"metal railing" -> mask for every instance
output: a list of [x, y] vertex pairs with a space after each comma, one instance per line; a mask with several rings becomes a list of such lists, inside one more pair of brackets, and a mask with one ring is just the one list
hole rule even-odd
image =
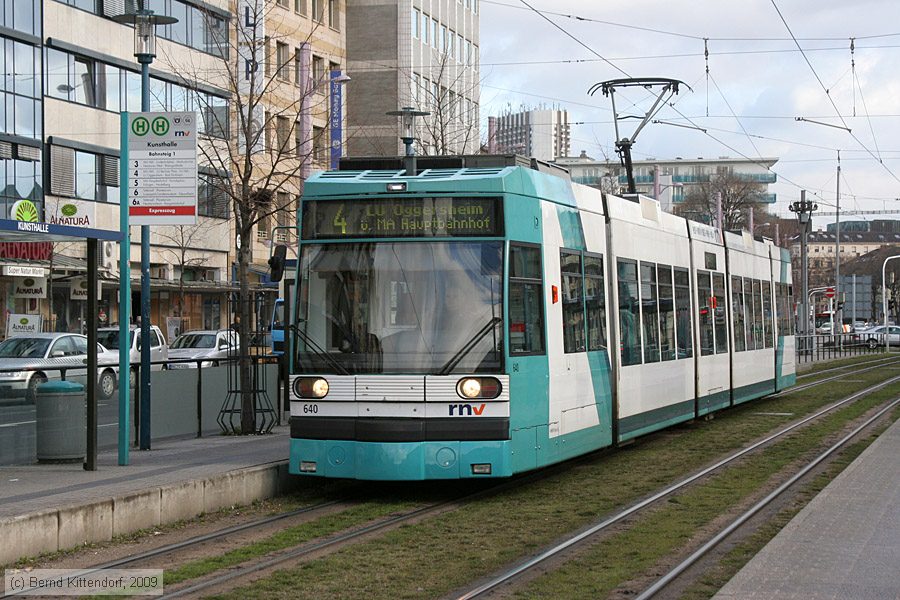
[[[229, 393], [228, 379], [239, 357], [233, 356], [226, 359], [183, 359], [152, 362], [152, 398], [151, 417], [153, 425], [151, 435], [154, 440], [170, 437], [217, 435], [221, 430], [216, 420]], [[87, 376], [87, 365], [68, 364], [25, 368], [17, 367], [0, 368], [0, 430], [6, 434], [0, 437], [0, 464], [28, 464], [34, 461], [34, 432], [36, 425], [35, 389], [29, 390], [28, 383], [33, 377], [31, 373], [40, 374], [40, 381], [74, 380], [85, 384]], [[116, 447], [118, 426], [118, 383], [131, 381], [130, 415], [131, 443], [137, 445], [139, 440], [141, 411], [140, 385], [134, 386], [133, 381], [140, 381], [140, 362], [130, 364], [135, 376], [131, 378], [127, 369], [115, 376], [115, 390], [105, 394], [98, 383], [96, 397], [100, 448]], [[270, 355], [250, 355], [246, 358], [260, 367], [252, 369], [255, 377], [251, 384], [255, 388], [266, 390], [274, 402], [276, 424], [280, 426], [282, 414], [289, 406], [286, 370], [283, 362]], [[100, 364], [97, 373], [99, 380], [104, 374], [119, 365]], [[10, 377], [11, 373], [29, 374], [21, 377]]]
[[[885, 334], [879, 333], [853, 332], [855, 333], [799, 335], [796, 336], [796, 355], [798, 363], [811, 362], [868, 354], [885, 352]], [[891, 346], [900, 345], [895, 337], [890, 338]]]

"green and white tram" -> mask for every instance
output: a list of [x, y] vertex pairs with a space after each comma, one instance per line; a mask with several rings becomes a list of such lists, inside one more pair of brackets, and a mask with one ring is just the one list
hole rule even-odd
[[618, 198], [571, 182], [561, 173], [501, 162], [492, 168], [483, 166], [427, 170], [408, 177], [402, 169], [321, 172], [306, 181], [299, 217], [300, 245], [292, 323], [285, 341], [291, 364], [290, 473], [377, 480], [411, 480], [509, 476], [563, 460], [781, 389], [794, 383], [789, 256], [769, 243], [729, 234], [664, 213], [652, 198]]

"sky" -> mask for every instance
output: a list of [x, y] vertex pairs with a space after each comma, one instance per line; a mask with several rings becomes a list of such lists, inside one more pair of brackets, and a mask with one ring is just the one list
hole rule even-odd
[[[592, 84], [617, 78], [660, 77], [682, 80], [687, 86], [654, 118], [690, 127], [649, 123], [636, 138], [632, 151], [634, 159], [776, 157], [777, 183], [769, 186], [779, 200], [769, 211], [789, 217], [788, 204], [800, 198], [800, 189], [824, 211], [833, 211], [837, 192], [837, 158], [840, 153], [840, 210], [894, 210], [897, 214], [854, 216], [842, 214], [842, 219], [900, 218], [900, 53], [900, 0], [694, 0], [690, 2], [554, 0], [480, 0], [481, 117], [532, 108], [567, 109], [572, 127], [571, 155], [586, 151], [592, 158], [617, 160], [610, 100], [599, 92], [590, 97], [587, 92]], [[634, 88], [616, 93], [617, 110], [644, 115], [656, 96]], [[629, 119], [620, 125], [620, 137], [630, 137], [637, 121]], [[815, 222], [818, 228], [835, 217], [819, 217]], [[797, 116], [827, 124], [797, 121]]]

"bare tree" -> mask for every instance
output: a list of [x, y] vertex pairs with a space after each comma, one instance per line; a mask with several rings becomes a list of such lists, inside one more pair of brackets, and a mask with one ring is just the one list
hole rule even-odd
[[430, 69], [427, 77], [407, 74], [414, 98], [419, 107], [432, 113], [420, 121], [421, 143], [426, 154], [447, 155], [458, 154], [471, 147], [473, 152], [478, 148], [480, 139], [477, 106], [473, 98], [477, 97], [478, 81], [468, 81], [468, 72], [466, 68], [453, 63], [450, 52], [443, 52], [439, 63]]
[[721, 195], [724, 230], [735, 230], [749, 227], [749, 211], [756, 209], [763, 199], [765, 187], [761, 184], [730, 172], [712, 175], [709, 180], [692, 187], [681, 204], [677, 206], [676, 213], [690, 219], [708, 223], [715, 223], [717, 210], [716, 203], [716, 195]]
[[[326, 14], [312, 15], [312, 30], [304, 31], [285, 25], [284, 11], [275, 0], [234, 0], [235, 26], [227, 37], [217, 40], [223, 60], [211, 67], [210, 62], [181, 64], [167, 57], [170, 69], [189, 85], [194, 81], [226, 89], [230, 97], [227, 108], [213, 95], [197, 94], [195, 100], [200, 122], [208, 137], [199, 144], [200, 161], [216, 170], [231, 176], [209, 182], [230, 204], [236, 239], [238, 294], [237, 327], [240, 339], [239, 382], [241, 393], [241, 433], [248, 434], [257, 430], [249, 344], [252, 296], [249, 281], [249, 271], [256, 231], [261, 223], [288, 222], [278, 212], [287, 211], [292, 215], [295, 201], [309, 172], [324, 132], [312, 126], [314, 116], [327, 117], [327, 101], [315, 91], [325, 80], [325, 65], [313, 64], [311, 49], [312, 34], [325, 22]], [[291, 198], [288, 204], [272, 201], [283, 196]]]
[[167, 243], [170, 248], [166, 248], [163, 252], [172, 258], [172, 264], [178, 268], [179, 298], [177, 305], [177, 317], [184, 317], [185, 293], [185, 272], [189, 269], [201, 267], [209, 262], [209, 256], [204, 253], [198, 253], [197, 250], [202, 250], [204, 241], [209, 235], [210, 223], [203, 223], [196, 225], [180, 225], [156, 231], [156, 235]]

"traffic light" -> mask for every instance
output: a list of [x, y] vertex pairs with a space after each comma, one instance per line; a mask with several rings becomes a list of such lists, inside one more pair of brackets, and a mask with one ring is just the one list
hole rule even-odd
[[843, 310], [844, 304], [844, 302], [843, 301], [839, 301], [837, 304], [837, 310], [839, 311]]
[[271, 257], [269, 258], [268, 263], [270, 267], [270, 280], [274, 282], [280, 282], [283, 276], [284, 271], [287, 248], [285, 245], [277, 245], [274, 249]]

